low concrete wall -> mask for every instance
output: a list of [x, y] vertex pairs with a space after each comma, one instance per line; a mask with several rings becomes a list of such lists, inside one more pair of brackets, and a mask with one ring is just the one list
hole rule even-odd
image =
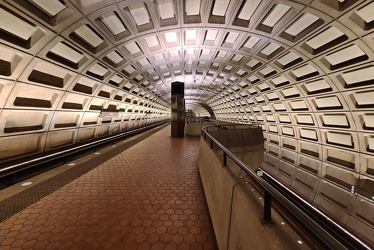
[[[210, 134], [217, 140], [226, 148], [236, 155], [239, 159], [254, 171], [258, 169], [262, 165], [264, 158], [264, 143], [263, 132], [260, 127], [248, 129], [248, 125], [244, 125], [240, 126], [235, 126], [235, 128], [228, 127], [228, 129], [219, 129], [215, 131], [209, 131]], [[241, 171], [235, 168], [238, 168], [236, 164], [229, 160], [228, 165], [234, 171], [235, 175], [240, 175]], [[217, 148], [215, 148], [219, 155], [224, 153]]]
[[229, 231], [230, 216], [232, 193], [233, 188], [236, 183], [234, 175], [230, 172], [228, 168], [221, 167], [221, 161], [215, 153], [204, 140], [201, 136], [199, 158], [199, 170], [203, 185], [205, 194], [207, 201], [219, 249], [227, 249], [227, 242]]
[[231, 217], [229, 241], [227, 249], [231, 250], [246, 249], [275, 249], [279, 250], [284, 249], [296, 249], [299, 247], [288, 237], [290, 236], [284, 234], [284, 231], [279, 228], [277, 224], [273, 223], [262, 224], [260, 220], [263, 214], [263, 207], [258, 203], [259, 196], [256, 197], [253, 192], [249, 190], [247, 185], [243, 184], [239, 184], [234, 187], [233, 193]]
[[206, 122], [202, 123], [186, 123], [185, 126], [185, 132], [184, 132], [186, 136], [201, 136], [201, 131], [203, 127], [214, 125], [214, 123], [210, 122]]
[[230, 249], [234, 250], [257, 249], [297, 249], [300, 247], [293, 241], [291, 241], [289, 236], [276, 224], [268, 224], [262, 225], [260, 219], [262, 216], [262, 208], [258, 200], [259, 193], [256, 195], [242, 179], [236, 176], [230, 168], [222, 166], [222, 158], [215, 151], [211, 149], [209, 143], [201, 136], [200, 145], [199, 160], [198, 164], [203, 186], [219, 249], [222, 250]]

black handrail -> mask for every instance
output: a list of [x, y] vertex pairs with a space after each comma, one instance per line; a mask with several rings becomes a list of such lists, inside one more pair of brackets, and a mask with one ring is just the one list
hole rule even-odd
[[73, 146], [70, 148], [62, 150], [52, 153], [48, 153], [45, 155], [16, 163], [0, 168], [0, 178], [16, 173], [34, 166], [48, 162], [75, 154], [82, 151], [91, 149], [110, 142], [138, 133], [142, 132], [161, 125], [170, 122], [168, 119], [167, 121], [163, 121], [153, 124], [139, 128], [134, 129], [118, 134], [110, 136], [81, 145], [77, 146]]
[[212, 143], [213, 143], [223, 151], [223, 159], [229, 157], [244, 171], [267, 193], [278, 202], [278, 204], [303, 225], [307, 226], [307, 230], [329, 249], [342, 249], [346, 248], [351, 249], [371, 249], [369, 246], [334, 221], [297, 194], [261, 169], [259, 169], [263, 177], [261, 177], [254, 171], [247, 166], [231, 152], [227, 149], [211, 135], [208, 133], [208, 129], [215, 126], [210, 126], [202, 128], [202, 134], [205, 140], [208, 136]]

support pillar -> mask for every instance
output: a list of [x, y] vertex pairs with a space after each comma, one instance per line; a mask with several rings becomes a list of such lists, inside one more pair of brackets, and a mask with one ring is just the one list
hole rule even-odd
[[171, 85], [171, 136], [174, 137], [184, 137], [185, 114], [184, 95], [184, 83], [182, 82], [172, 82]]

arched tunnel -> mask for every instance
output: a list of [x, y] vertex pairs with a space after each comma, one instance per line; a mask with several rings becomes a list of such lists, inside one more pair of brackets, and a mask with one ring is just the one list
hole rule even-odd
[[170, 119], [171, 83], [175, 81], [185, 82], [186, 110], [222, 121], [246, 124], [261, 123], [265, 141], [263, 169], [350, 230], [373, 243], [374, 146], [374, 2], [370, 0], [50, 0], [1, 0], [0, 5], [0, 165], [22, 158], [101, 138], [127, 130]]

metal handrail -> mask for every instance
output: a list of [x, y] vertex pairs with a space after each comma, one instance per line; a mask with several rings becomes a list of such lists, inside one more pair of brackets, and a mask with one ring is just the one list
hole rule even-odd
[[[340, 249], [344, 248], [355, 249], [371, 249], [368, 245], [352, 234], [334, 221], [326, 215], [290, 189], [268, 174], [261, 169], [258, 169], [264, 174], [265, 178], [262, 178], [254, 171], [247, 166], [231, 152], [226, 148], [211, 135], [208, 132], [208, 127], [202, 128], [202, 135], [206, 141], [206, 136], [217, 146], [223, 151], [224, 165], [227, 160], [227, 156], [229, 157], [243, 170], [260, 186], [273, 198], [274, 198], [283, 209], [285, 209], [300, 222], [304, 225], [307, 225], [309, 231], [321, 240], [324, 245], [331, 249]], [[277, 189], [269, 182], [264, 179], [266, 178], [277, 185]]]
[[22, 162], [13, 164], [0, 169], [0, 178], [7, 176], [34, 166], [40, 164], [48, 162], [53, 160], [71, 155], [81, 151], [90, 149], [109, 142], [117, 140], [124, 137], [138, 133], [169, 122], [170, 121], [164, 121], [139, 128], [138, 128], [118, 134], [103, 138], [103, 139], [96, 140], [92, 142], [77, 146], [74, 146], [70, 148], [53, 153], [23, 161]]

